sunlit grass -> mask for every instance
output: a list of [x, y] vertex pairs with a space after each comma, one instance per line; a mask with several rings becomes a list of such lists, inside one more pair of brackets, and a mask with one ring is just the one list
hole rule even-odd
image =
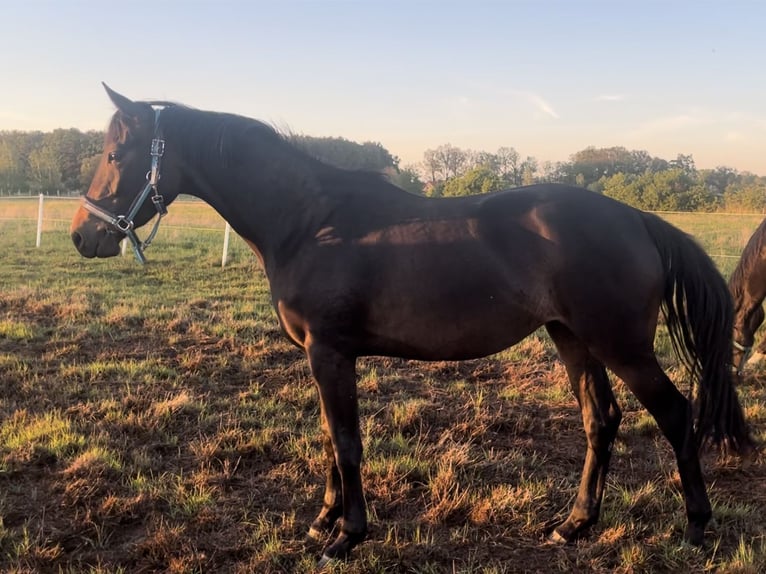
[[37, 453], [38, 457], [42, 453], [58, 458], [66, 457], [73, 454], [80, 450], [85, 445], [86, 439], [84, 435], [77, 431], [73, 423], [56, 411], [49, 411], [39, 415], [31, 415], [27, 411], [21, 410], [15, 412], [11, 418], [2, 422], [0, 429], [0, 447], [7, 457], [11, 456], [18, 459], [27, 459]]
[[0, 320], [0, 337], [19, 342], [28, 340], [34, 338], [34, 330], [29, 325], [19, 322], [4, 320]]

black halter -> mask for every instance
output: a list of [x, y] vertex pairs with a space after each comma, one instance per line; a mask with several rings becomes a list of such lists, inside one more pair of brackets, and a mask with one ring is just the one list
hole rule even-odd
[[[83, 207], [93, 215], [109, 224], [119, 232], [124, 234], [131, 242], [134, 253], [139, 263], [143, 264], [147, 262], [143, 252], [150, 245], [156, 234], [161, 220], [167, 213], [163, 197], [158, 191], [157, 187], [160, 177], [161, 159], [164, 153], [165, 141], [162, 137], [159, 119], [162, 107], [155, 110], [154, 136], [152, 140], [150, 152], [151, 156], [151, 169], [146, 175], [147, 183], [136, 197], [125, 215], [116, 215], [111, 212], [100, 207], [87, 197], [83, 197]], [[150, 233], [146, 240], [140, 241], [134, 230], [134, 219], [150, 195], [158, 216]], [[153, 105], [168, 105], [164, 102], [149, 102]]]
[[741, 355], [740, 359], [737, 364], [732, 364], [731, 369], [733, 373], [739, 376], [741, 375], [746, 363], [750, 357], [752, 350], [752, 346], [746, 346], [739, 343], [735, 340], [733, 340], [733, 346], [736, 350], [740, 351]]

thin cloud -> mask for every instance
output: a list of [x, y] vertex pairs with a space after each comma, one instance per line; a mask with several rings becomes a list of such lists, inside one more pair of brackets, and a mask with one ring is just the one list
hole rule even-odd
[[594, 101], [605, 102], [614, 102], [623, 101], [625, 98], [625, 96], [621, 94], [601, 94], [596, 97]]
[[749, 113], [737, 112], [730, 112], [722, 115], [721, 121], [727, 124], [727, 125], [738, 124], [745, 126], [748, 128], [755, 128], [761, 130], [766, 130], [766, 118], [759, 115], [754, 115]]
[[466, 95], [452, 95], [445, 98], [441, 101], [441, 105], [447, 109], [450, 113], [461, 114], [469, 113], [477, 107], [476, 102]]
[[674, 115], [653, 118], [638, 125], [626, 134], [631, 139], [659, 138], [680, 136], [693, 137], [702, 128], [706, 129], [708, 133], [729, 144], [742, 143], [759, 136], [766, 128], [766, 119], [750, 114], [741, 112], [713, 110], [702, 108], [693, 108], [685, 112]]
[[640, 125], [628, 134], [634, 137], [644, 137], [648, 136], [673, 133], [690, 127], [710, 123], [710, 119], [698, 114], [678, 114], [678, 115], [655, 118]]
[[561, 118], [551, 105], [541, 96], [533, 92], [517, 90], [511, 90], [511, 93], [516, 96], [523, 98], [531, 104], [540, 112], [555, 119]]

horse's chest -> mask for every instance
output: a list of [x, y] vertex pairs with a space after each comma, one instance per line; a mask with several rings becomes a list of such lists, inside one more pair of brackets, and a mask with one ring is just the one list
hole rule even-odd
[[308, 326], [306, 319], [303, 314], [293, 307], [287, 304], [283, 300], [278, 300], [275, 305], [280, 325], [286, 336], [295, 344], [302, 348], [306, 347], [307, 340]]

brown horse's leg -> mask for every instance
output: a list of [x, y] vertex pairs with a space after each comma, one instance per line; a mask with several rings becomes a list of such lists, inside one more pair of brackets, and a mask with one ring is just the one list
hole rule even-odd
[[548, 539], [555, 542], [569, 542], [598, 520], [613, 443], [621, 420], [621, 412], [612, 391], [605, 367], [591, 356], [586, 346], [572, 334], [570, 330], [560, 323], [551, 323], [546, 326], [566, 367], [572, 388], [580, 406], [588, 444], [578, 495], [569, 517], [552, 532]]
[[325, 491], [323, 499], [323, 507], [319, 514], [310, 527], [308, 535], [309, 539], [316, 541], [324, 541], [325, 537], [331, 533], [337, 520], [341, 517], [343, 512], [341, 479], [335, 457], [331, 434], [323, 403], [320, 400], [321, 414], [321, 425], [323, 437], [323, 445], [326, 457], [325, 482]]
[[[331, 441], [332, 451], [340, 480], [342, 497], [342, 521], [337, 539], [325, 549], [322, 561], [346, 557], [354, 547], [365, 538], [367, 531], [366, 510], [360, 472], [362, 449], [359, 421], [355, 366], [355, 360], [321, 344], [313, 343], [308, 348], [309, 363], [319, 391], [320, 399]], [[337, 503], [333, 500], [328, 508], [337, 508]]]
[[673, 384], [660, 367], [654, 354], [644, 356], [643, 360], [635, 360], [625, 364], [607, 364], [625, 383], [655, 419], [660, 429], [671, 445], [675, 453], [686, 504], [687, 520], [686, 540], [695, 545], [701, 545], [703, 541], [704, 529], [712, 514], [702, 473], [696, 443], [693, 437], [693, 418], [691, 404]]

